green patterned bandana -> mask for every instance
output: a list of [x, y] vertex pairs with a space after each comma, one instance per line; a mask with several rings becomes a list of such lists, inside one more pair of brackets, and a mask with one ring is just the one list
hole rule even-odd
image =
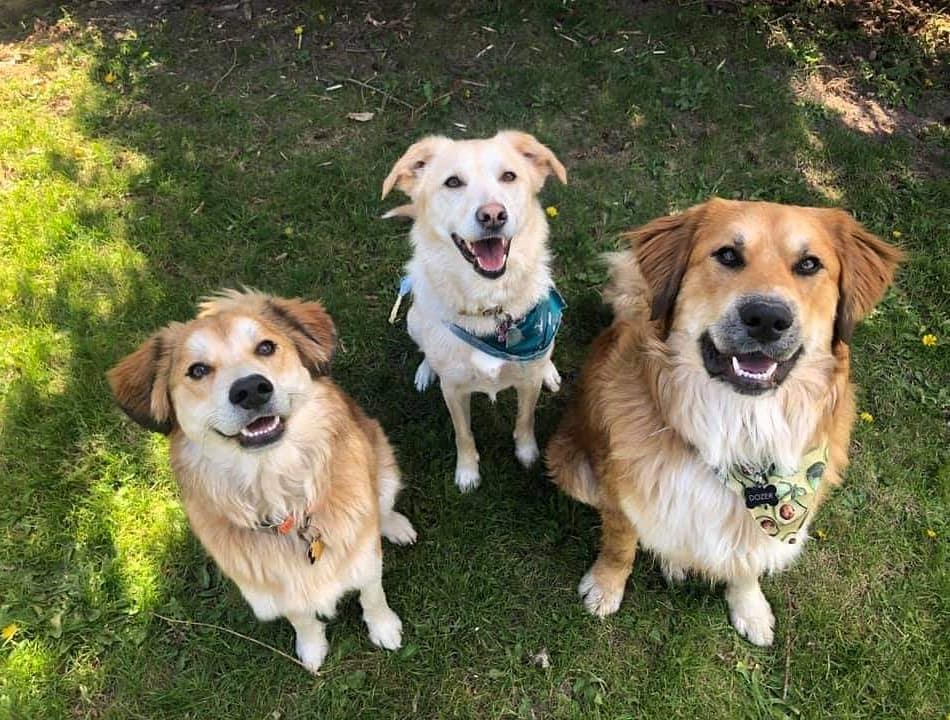
[[778, 474], [773, 465], [763, 470], [740, 466], [734, 466], [727, 471], [719, 473], [726, 487], [742, 497], [747, 508], [762, 531], [781, 542], [792, 544], [796, 542], [796, 534], [802, 527], [814, 502], [820, 481], [827, 466], [829, 453], [827, 443], [807, 452], [795, 472], [784, 476]]

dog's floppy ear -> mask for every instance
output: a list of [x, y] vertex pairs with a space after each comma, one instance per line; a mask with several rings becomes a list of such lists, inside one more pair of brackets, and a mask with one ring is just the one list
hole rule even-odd
[[382, 200], [395, 187], [412, 197], [414, 187], [434, 155], [443, 146], [453, 141], [443, 136], [428, 136], [413, 144], [395, 164], [383, 183], [382, 188]]
[[675, 303], [694, 243], [694, 231], [698, 209], [694, 207], [682, 213], [658, 218], [641, 227], [623, 235], [633, 246], [640, 272], [646, 282], [650, 292], [651, 321], [660, 321], [661, 335], [665, 340], [671, 326]]
[[336, 332], [332, 319], [319, 302], [269, 297], [266, 301], [266, 309], [272, 321], [279, 326], [292, 341], [303, 364], [314, 378], [328, 374], [331, 360], [336, 345]]
[[538, 141], [533, 135], [518, 131], [509, 131], [498, 132], [496, 137], [509, 143], [514, 149], [528, 160], [537, 173], [535, 179], [538, 190], [542, 187], [547, 176], [553, 173], [562, 184], [567, 184], [567, 173], [563, 165], [549, 148]]
[[856, 325], [874, 308], [892, 282], [897, 266], [904, 258], [904, 251], [885, 242], [867, 230], [849, 214], [842, 210], [829, 210], [837, 252], [841, 267], [839, 282], [839, 296], [834, 327], [834, 341], [849, 344]]
[[117, 403], [130, 418], [149, 430], [168, 435], [176, 425], [168, 386], [170, 367], [170, 327], [154, 334], [134, 352], [126, 357], [107, 373], [108, 381]]

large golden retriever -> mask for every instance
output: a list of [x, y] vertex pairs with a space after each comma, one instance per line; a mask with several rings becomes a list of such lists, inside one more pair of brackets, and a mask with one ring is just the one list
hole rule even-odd
[[612, 280], [605, 294], [614, 308], [615, 322], [596, 339], [574, 400], [547, 450], [547, 464], [555, 482], [568, 494], [597, 508], [602, 518], [602, 549], [578, 588], [588, 610], [601, 617], [618, 610], [638, 543], [658, 557], [668, 578], [675, 581], [691, 571], [724, 584], [733, 627], [755, 645], [771, 644], [775, 619], [758, 583], [762, 574], [786, 568], [801, 552], [812, 517], [829, 490], [841, 482], [854, 415], [854, 391], [849, 381], [850, 340], [855, 324], [871, 311], [890, 283], [903, 253], [872, 235], [844, 211], [714, 199], [676, 215], [660, 218], [628, 234], [631, 249], [612, 256]]
[[234, 580], [259, 620], [287, 617], [296, 630], [296, 651], [304, 666], [316, 673], [328, 649], [322, 617], [333, 617], [338, 599], [349, 590], [357, 590], [372, 642], [391, 650], [401, 645], [401, 620], [388, 606], [382, 585], [381, 534], [394, 543], [412, 543], [417, 535], [406, 517], [392, 509], [401, 484], [399, 469], [383, 429], [338, 388], [327, 374], [336, 339], [333, 322], [319, 303], [284, 299], [253, 292], [227, 291], [203, 304], [198, 319], [162, 328], [108, 374], [116, 400], [132, 419], [152, 430], [169, 435], [172, 463], [192, 529], [225, 574]]

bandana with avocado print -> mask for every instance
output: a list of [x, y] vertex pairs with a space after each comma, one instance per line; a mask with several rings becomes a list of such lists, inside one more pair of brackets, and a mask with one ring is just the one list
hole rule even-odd
[[719, 474], [726, 487], [741, 497], [756, 523], [764, 533], [784, 543], [793, 544], [797, 542], [796, 533], [802, 528], [814, 502], [819, 485], [828, 463], [828, 444], [822, 444], [805, 454], [800, 465], [793, 473], [784, 476], [777, 473], [774, 464], [766, 469], [756, 469], [739, 465]]

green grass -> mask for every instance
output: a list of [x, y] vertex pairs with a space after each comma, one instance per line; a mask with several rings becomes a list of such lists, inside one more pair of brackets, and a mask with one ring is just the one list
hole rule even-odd
[[[32, 20], [9, 26], [0, 52], [0, 627], [18, 626], [12, 638], [0, 642], [0, 718], [336, 718], [351, 717], [570, 718], [945, 718], [950, 711], [949, 418], [950, 189], [946, 124], [903, 135], [870, 136], [849, 128], [831, 109], [795, 96], [792, 83], [821, 64], [821, 33], [807, 47], [775, 41], [782, 21], [763, 9], [709, 16], [701, 4], [538, 2], [371, 9], [331, 7], [315, 1], [263, 10], [250, 22], [197, 9], [154, 12], [137, 3], [100, 3], [35, 31]], [[552, 227], [556, 279], [570, 305], [555, 358], [569, 380], [607, 316], [597, 296], [605, 276], [597, 255], [616, 246], [618, 232], [712, 195], [847, 207], [878, 234], [898, 239], [912, 253], [894, 289], [854, 338], [859, 407], [875, 418], [855, 428], [848, 482], [824, 508], [816, 525], [824, 535], [792, 570], [763, 583], [779, 619], [775, 648], [753, 649], [731, 630], [720, 593], [698, 582], [668, 589], [647, 555], [639, 557], [620, 613], [602, 622], [586, 615], [573, 590], [596, 552], [596, 516], [557, 494], [539, 471], [522, 472], [512, 456], [512, 398], [474, 403], [484, 485], [464, 497], [451, 484], [455, 448], [439, 392], [417, 395], [410, 384], [418, 356], [405, 331], [385, 322], [401, 268], [410, 255], [405, 224], [380, 221], [379, 188], [390, 166], [411, 141], [430, 131], [463, 136], [453, 123], [464, 123], [473, 137], [508, 126], [532, 131], [553, 147], [570, 171], [570, 185], [545, 188], [543, 202], [560, 208]], [[125, 420], [110, 402], [103, 372], [158, 326], [190, 315], [200, 295], [236, 283], [323, 299], [341, 330], [334, 375], [387, 428], [409, 484], [400, 503], [421, 533], [415, 548], [387, 548], [385, 585], [405, 624], [405, 647], [391, 655], [370, 646], [354, 600], [342, 602], [324, 671], [315, 679], [276, 654], [220, 630], [167, 623], [157, 615], [228, 627], [290, 652], [293, 632], [287, 623], [260, 624], [190, 535], [167, 464], [166, 444]], [[904, 96], [939, 105], [947, 65], [902, 44], [915, 70]], [[565, 404], [565, 396], [542, 395], [539, 438], [549, 437]], [[551, 656], [548, 670], [529, 661], [544, 648]], [[357, 110], [377, 113], [367, 124], [346, 119]], [[924, 333], [938, 335], [936, 348], [921, 343]], [[365, 81], [387, 94], [371, 92], [347, 79]]]

